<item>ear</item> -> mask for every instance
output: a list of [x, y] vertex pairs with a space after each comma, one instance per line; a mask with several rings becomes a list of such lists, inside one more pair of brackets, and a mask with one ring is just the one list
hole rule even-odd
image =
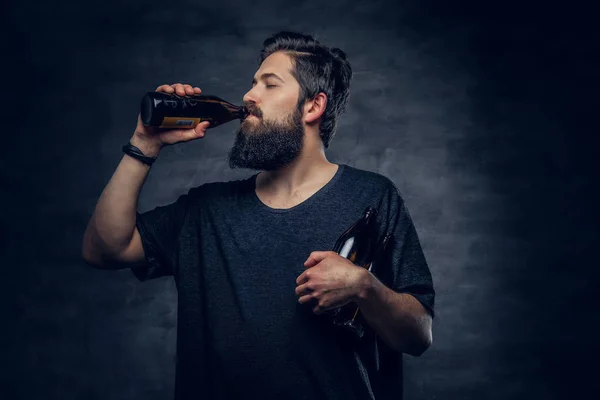
[[304, 106], [305, 116], [305, 123], [311, 123], [317, 121], [321, 117], [325, 110], [327, 103], [327, 98], [326, 93], [320, 92], [312, 99], [306, 102]]

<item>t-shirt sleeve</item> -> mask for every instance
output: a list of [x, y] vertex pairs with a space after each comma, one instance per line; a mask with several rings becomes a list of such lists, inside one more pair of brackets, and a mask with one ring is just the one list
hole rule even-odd
[[146, 263], [138, 267], [132, 268], [132, 272], [140, 281], [144, 281], [164, 276], [173, 276], [176, 268], [175, 261], [179, 243], [179, 235], [188, 211], [190, 200], [190, 192], [182, 195], [174, 202], [164, 206], [160, 206], [143, 213], [136, 212], [136, 225], [140, 235], [145, 255]]
[[419, 240], [416, 229], [405, 203], [394, 185], [391, 191], [389, 206], [389, 212], [390, 218], [387, 225], [387, 232], [392, 232], [394, 237], [385, 263], [392, 266], [387, 272], [386, 284], [396, 292], [410, 294], [416, 298], [433, 317], [435, 294], [432, 277]]

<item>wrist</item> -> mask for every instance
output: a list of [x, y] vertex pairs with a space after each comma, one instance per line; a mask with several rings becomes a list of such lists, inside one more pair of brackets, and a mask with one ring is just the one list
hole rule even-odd
[[136, 134], [134, 134], [129, 142], [134, 146], [138, 148], [143, 152], [145, 156], [150, 157], [157, 157], [162, 147], [162, 144], [154, 142], [149, 141], [146, 139]]
[[356, 296], [355, 302], [359, 305], [370, 300], [373, 296], [376, 288], [376, 280], [373, 274], [369, 271], [361, 267], [361, 271], [359, 279], [358, 292]]

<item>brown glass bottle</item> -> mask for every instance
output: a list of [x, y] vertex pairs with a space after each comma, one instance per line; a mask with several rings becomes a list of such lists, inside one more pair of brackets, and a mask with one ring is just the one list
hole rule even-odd
[[386, 275], [384, 270], [383, 272], [382, 266], [385, 262], [388, 250], [391, 242], [394, 237], [393, 233], [387, 233], [381, 240], [377, 245], [373, 259], [369, 266], [368, 270], [378, 277]]
[[[359, 306], [353, 303], [349, 303], [341, 308], [340, 310], [334, 318], [334, 322], [336, 325], [346, 327], [360, 338], [362, 338], [364, 334], [364, 329], [361, 321], [357, 318], [359, 311]], [[384, 269], [383, 265], [387, 262], [387, 253], [394, 235], [388, 232], [372, 251], [370, 257], [371, 260], [366, 267], [372, 273], [379, 278], [379, 273], [384, 274]]]
[[206, 95], [190, 95], [182, 96], [160, 92], [147, 92], [142, 99], [140, 115], [143, 125], [164, 128], [192, 128], [204, 121], [210, 121], [209, 129], [227, 122], [237, 119], [243, 120], [247, 114], [247, 109], [243, 106], [237, 106], [222, 99], [216, 96]]
[[[357, 265], [363, 267], [368, 268], [375, 249], [375, 243], [377, 235], [377, 210], [372, 207], [367, 207], [360, 218], [344, 232], [341, 235], [336, 242], [332, 250]], [[354, 323], [350, 322], [356, 310], [356, 304], [351, 303], [331, 310], [327, 313], [332, 315], [335, 325], [348, 326], [351, 330], [355, 329]], [[361, 336], [360, 332], [355, 332]]]

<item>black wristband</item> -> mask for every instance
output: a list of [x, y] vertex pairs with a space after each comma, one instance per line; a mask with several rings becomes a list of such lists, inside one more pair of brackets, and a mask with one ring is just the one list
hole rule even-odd
[[151, 166], [158, 157], [151, 157], [145, 156], [141, 150], [135, 146], [129, 143], [122, 146], [122, 151], [126, 154], [142, 162], [147, 165]]

